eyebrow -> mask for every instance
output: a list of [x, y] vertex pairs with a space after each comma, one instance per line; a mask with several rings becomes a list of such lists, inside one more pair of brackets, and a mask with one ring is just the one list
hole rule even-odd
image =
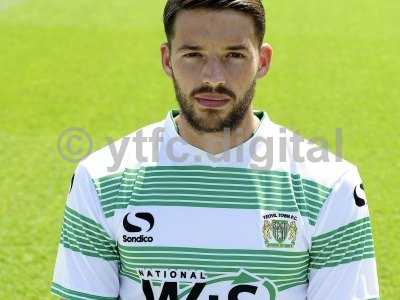
[[195, 50], [200, 50], [203, 49], [199, 46], [196, 46], [184, 44], [184, 45], [179, 48], [178, 51], [188, 50], [197, 51]]
[[[199, 46], [183, 44], [178, 50], [178, 52], [181, 51], [185, 50], [198, 51], [203, 49], [203, 48]], [[232, 51], [239, 50], [243, 50], [248, 51], [248, 47], [242, 44], [238, 45], [235, 45], [226, 47], [225, 49], [228, 50]]]
[[240, 44], [242, 45], [236, 45], [227, 47], [226, 49], [229, 50], [233, 50], [231, 51], [238, 50], [248, 50], [248, 47], [244, 45]]

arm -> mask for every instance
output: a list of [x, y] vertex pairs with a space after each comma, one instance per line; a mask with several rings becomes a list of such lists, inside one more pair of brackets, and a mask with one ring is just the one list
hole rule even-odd
[[334, 186], [330, 195], [323, 207], [317, 221], [313, 235], [311, 239], [309, 285], [307, 299], [312, 300], [322, 299], [329, 300], [339, 299], [344, 300], [356, 300], [379, 299], [379, 292], [374, 247], [372, 235], [370, 217], [365, 195], [357, 169], [354, 167], [343, 175]]
[[94, 185], [88, 172], [84, 166], [79, 165], [75, 171], [74, 178], [65, 208], [64, 217], [51, 290], [54, 294], [67, 300], [80, 298], [117, 299], [119, 290], [118, 269], [119, 256], [116, 247], [116, 243], [112, 238], [100, 205]]

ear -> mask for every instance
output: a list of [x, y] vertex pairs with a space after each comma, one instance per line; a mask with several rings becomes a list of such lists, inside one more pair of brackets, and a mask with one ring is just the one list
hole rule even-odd
[[170, 52], [169, 50], [168, 43], [164, 43], [160, 45], [161, 57], [162, 66], [166, 74], [170, 77], [172, 77], [172, 68]]
[[272, 56], [272, 47], [267, 43], [263, 43], [260, 49], [258, 70], [256, 76], [257, 79], [264, 77], [268, 72], [270, 67]]

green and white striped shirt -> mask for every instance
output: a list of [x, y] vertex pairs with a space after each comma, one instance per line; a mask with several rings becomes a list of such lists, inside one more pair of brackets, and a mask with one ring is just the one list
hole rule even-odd
[[[355, 300], [378, 299], [379, 293], [373, 242], [368, 208], [359, 173], [354, 165], [327, 152], [325, 161], [310, 158], [317, 146], [304, 140], [296, 150], [293, 146], [294, 133], [272, 122], [265, 111], [253, 111], [262, 121], [253, 136], [242, 144], [217, 155], [212, 155], [187, 143], [180, 137], [174, 122], [178, 110], [171, 110], [163, 121], [149, 125], [93, 153], [79, 163], [74, 174], [74, 181], [68, 194], [52, 287], [52, 293], [67, 299], [173, 300], [177, 299], [200, 300], [321, 300]], [[148, 141], [139, 145], [134, 139], [139, 136], [150, 138], [156, 132], [160, 138], [158, 143]]]

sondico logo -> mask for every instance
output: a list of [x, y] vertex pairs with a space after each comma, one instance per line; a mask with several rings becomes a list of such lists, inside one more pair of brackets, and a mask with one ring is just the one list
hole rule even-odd
[[364, 187], [364, 186], [362, 183], [355, 186], [353, 193], [354, 198], [355, 202], [355, 203], [358, 207], [362, 207], [362, 206], [366, 205], [366, 197]]
[[[151, 236], [146, 236], [142, 234], [138, 235], [140, 236], [131, 236], [123, 235], [123, 242], [134, 243], [148, 243], [153, 241], [153, 237]], [[128, 219], [128, 215], [129, 217], [130, 213], [127, 213], [124, 218], [123, 221], [123, 226], [126, 231], [130, 233], [139, 233], [143, 232], [144, 229], [142, 227], [132, 224]], [[154, 218], [152, 214], [147, 212], [139, 212], [135, 214], [136, 219], [137, 218], [145, 221], [148, 223], [148, 227], [146, 231], [147, 232], [148, 232], [153, 229], [154, 223]]]

